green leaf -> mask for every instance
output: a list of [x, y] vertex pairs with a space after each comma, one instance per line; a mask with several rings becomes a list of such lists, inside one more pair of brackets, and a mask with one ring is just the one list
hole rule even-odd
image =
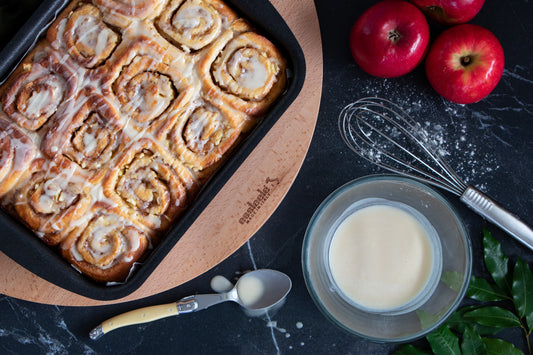
[[494, 327], [499, 327], [503, 328], [508, 327], [518, 327], [521, 325], [518, 317], [514, 314], [508, 310], [495, 306], [489, 306], [476, 309], [465, 313], [464, 315], [465, 319], [471, 319], [478, 323], [482, 325]]
[[466, 294], [469, 298], [484, 302], [493, 301], [498, 301], [508, 299], [508, 296], [506, 296], [505, 292], [500, 289], [495, 285], [490, 283], [485, 279], [472, 276], [469, 287]]
[[502, 250], [501, 245], [492, 235], [488, 230], [484, 229], [484, 256], [485, 264], [492, 277], [496, 284], [510, 296], [511, 294], [511, 286], [508, 267], [509, 263], [509, 260]]
[[454, 335], [448, 327], [442, 326], [436, 330], [426, 336], [432, 350], [436, 354], [448, 354], [452, 355], [455, 354], [460, 355], [461, 351], [459, 345], [459, 341], [458, 337]]
[[464, 319], [463, 315], [465, 313], [478, 308], [478, 306], [467, 306], [456, 311], [451, 315], [445, 324], [452, 330], [454, 330], [459, 333], [463, 333], [465, 331], [465, 327], [473, 321]]
[[490, 338], [481, 338], [486, 346], [488, 355], [503, 355], [501, 354], [510, 355], [525, 355], [520, 349], [516, 348], [513, 344], [506, 341], [500, 339]]
[[418, 348], [410, 344], [408, 345], [402, 345], [398, 348], [399, 349], [392, 354], [394, 355], [427, 355], [431, 354], [431, 352]]
[[518, 258], [515, 265], [513, 275], [513, 282], [512, 286], [513, 300], [518, 314], [521, 318], [525, 316], [529, 329], [533, 329], [533, 275], [527, 263]]
[[467, 326], [463, 334], [461, 345], [461, 350], [463, 354], [476, 355], [483, 355], [487, 353], [486, 346], [482, 340], [481, 336], [470, 327]]
[[450, 317], [446, 323], [447, 326], [458, 333], [463, 333], [466, 327], [468, 326], [481, 335], [494, 335], [506, 327], [497, 327], [485, 326], [478, 323], [474, 320], [470, 318], [465, 318], [464, 314], [473, 310], [481, 308], [481, 306], [468, 306], [460, 309], [455, 312]]
[[415, 311], [415, 312], [419, 319], [422, 329], [426, 329], [430, 327], [431, 327], [446, 314], [446, 309], [442, 309], [436, 313], [431, 313], [426, 311], [422, 309], [419, 309]]
[[463, 284], [464, 278], [464, 274], [460, 273], [456, 271], [443, 271], [441, 277], [441, 281], [445, 284], [451, 289], [456, 292], [460, 292], [460, 290]]

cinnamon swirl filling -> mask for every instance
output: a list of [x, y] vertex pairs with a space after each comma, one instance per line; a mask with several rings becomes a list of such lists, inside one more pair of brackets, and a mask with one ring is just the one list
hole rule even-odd
[[14, 79], [3, 98], [3, 109], [5, 113], [22, 127], [33, 131], [37, 130], [43, 126], [59, 109], [62, 103], [72, 99], [77, 88], [77, 77], [71, 68], [67, 63], [63, 63], [55, 54], [52, 53], [39, 59], [34, 62], [23, 65], [21, 73], [16, 74]]
[[156, 22], [156, 26], [163, 36], [186, 52], [199, 50], [211, 44], [223, 31], [223, 22], [230, 22], [236, 17], [233, 11], [228, 8], [220, 1], [208, 0], [173, 0], [166, 7]]
[[216, 95], [233, 107], [250, 115], [258, 115], [264, 113], [269, 106], [279, 97], [285, 88], [286, 80], [286, 64], [281, 54], [273, 44], [265, 38], [253, 32], [244, 32], [226, 42], [221, 41], [210, 51], [211, 56], [206, 58], [200, 65], [204, 85]]
[[47, 244], [54, 245], [60, 242], [72, 227], [71, 221], [80, 217], [86, 212], [91, 202], [91, 195], [83, 177], [77, 174], [75, 167], [65, 160], [59, 160], [52, 162], [48, 162], [43, 159], [37, 159], [32, 165], [31, 169], [33, 173], [29, 179], [16, 193], [14, 206], [17, 213], [24, 222], [38, 233]]
[[130, 220], [138, 220], [144, 226], [150, 229], [164, 229], [172, 219], [177, 217], [188, 205], [197, 187], [192, 177], [186, 168], [178, 162], [174, 161], [168, 152], [151, 140], [144, 138], [134, 143], [119, 159], [116, 168], [109, 174], [104, 182], [104, 194], [118, 205], [122, 207]]
[[48, 32], [47, 37], [51, 44], [56, 49], [64, 49], [77, 62], [86, 68], [92, 69], [101, 65], [108, 59], [120, 42], [121, 36], [106, 24], [103, 20], [103, 15], [98, 8], [90, 4], [84, 4], [73, 10], [65, 21], [66, 23], [59, 22], [52, 26]]
[[91, 94], [72, 117], [61, 117], [51, 125], [42, 142], [42, 150], [50, 159], [60, 154], [77, 164], [82, 168], [95, 170], [104, 167], [113, 158], [120, 147], [129, 141], [122, 131], [123, 124], [118, 111], [102, 96], [95, 94]]
[[142, 257], [150, 245], [148, 235], [135, 226], [115, 213], [113, 208], [101, 203], [94, 207], [94, 214], [87, 224], [72, 231], [61, 245], [62, 254], [78, 269], [96, 280], [121, 282], [125, 280], [131, 269], [132, 264]]

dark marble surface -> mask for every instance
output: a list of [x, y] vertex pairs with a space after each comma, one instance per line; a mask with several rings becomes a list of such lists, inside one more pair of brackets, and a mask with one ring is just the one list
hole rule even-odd
[[[499, 84], [490, 96], [478, 103], [470, 105], [457, 105], [443, 100], [429, 86], [422, 67], [403, 77], [395, 79], [372, 78], [361, 71], [352, 60], [347, 45], [349, 30], [358, 15], [375, 1], [316, 0], [321, 27], [324, 55], [324, 77], [322, 101], [317, 126], [308, 154], [297, 178], [283, 202], [263, 227], [238, 251], [218, 266], [198, 278], [167, 292], [138, 301], [109, 306], [91, 307], [67, 307], [36, 304], [0, 295], [0, 352], [5, 354], [38, 353], [56, 354], [145, 353], [229, 353], [252, 354], [297, 353], [381, 354], [393, 352], [397, 346], [372, 343], [349, 335], [338, 329], [320, 314], [307, 292], [301, 270], [301, 246], [307, 224], [313, 212], [324, 198], [339, 186], [355, 178], [382, 171], [361, 160], [344, 146], [337, 131], [337, 118], [342, 107], [361, 97], [375, 95], [391, 99], [409, 110], [441, 142], [440, 147], [448, 152], [447, 160], [467, 182], [481, 188], [528, 223], [533, 224], [532, 182], [533, 164], [533, 64], [530, 57], [533, 52], [533, 4], [527, 0], [487, 0], [483, 9], [472, 22], [486, 27], [500, 39], [506, 55], [505, 71]], [[190, 294], [209, 292], [209, 280], [217, 274], [233, 279], [240, 272], [255, 268], [274, 268], [286, 273], [293, 279], [293, 288], [284, 306], [267, 318], [249, 318], [234, 304], [222, 304], [204, 311], [117, 330], [94, 342], [88, 338], [88, 332], [93, 326], [114, 315], [140, 307], [170, 302]], [[496, 227], [485, 222], [462, 204], [453, 195], [445, 194], [463, 217], [472, 240], [474, 258], [473, 275], [486, 276], [482, 261], [482, 229], [485, 225], [503, 245], [504, 250], [508, 255], [521, 257], [532, 265], [533, 253]], [[525, 345], [518, 329], [499, 334], [525, 351]], [[432, 25], [432, 37], [443, 29]], [[14, 28], [1, 28], [8, 34]], [[427, 346], [421, 339], [418, 345]]]

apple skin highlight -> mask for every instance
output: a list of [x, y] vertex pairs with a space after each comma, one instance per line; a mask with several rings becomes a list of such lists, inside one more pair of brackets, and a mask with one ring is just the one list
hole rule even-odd
[[497, 85], [503, 73], [504, 67], [504, 54], [502, 46], [496, 37], [488, 30], [480, 26], [469, 24], [464, 24], [450, 28], [438, 36], [430, 48], [425, 63], [426, 75], [431, 85], [441, 96], [450, 101], [461, 104], [470, 104], [481, 100], [491, 93]]
[[350, 35], [350, 47], [352, 55], [358, 65], [367, 73], [374, 76], [386, 78], [398, 77], [408, 73], [421, 63], [427, 51], [429, 40], [429, 27], [426, 19], [422, 12], [415, 6], [405, 1], [397, 0], [385, 0], [374, 5], [365, 11], [357, 20], [353, 26]]

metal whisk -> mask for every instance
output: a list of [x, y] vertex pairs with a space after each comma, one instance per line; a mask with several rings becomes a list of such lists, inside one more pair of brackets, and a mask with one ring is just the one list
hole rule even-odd
[[345, 107], [340, 113], [338, 124], [341, 135], [348, 147], [362, 157], [383, 168], [447, 190], [460, 197], [463, 202], [477, 213], [499, 226], [528, 247], [533, 250], [533, 233], [532, 229], [479, 190], [466, 184], [442, 157], [437, 145], [418, 122], [412, 119], [409, 114], [397, 105], [385, 99], [374, 97], [361, 99]]

